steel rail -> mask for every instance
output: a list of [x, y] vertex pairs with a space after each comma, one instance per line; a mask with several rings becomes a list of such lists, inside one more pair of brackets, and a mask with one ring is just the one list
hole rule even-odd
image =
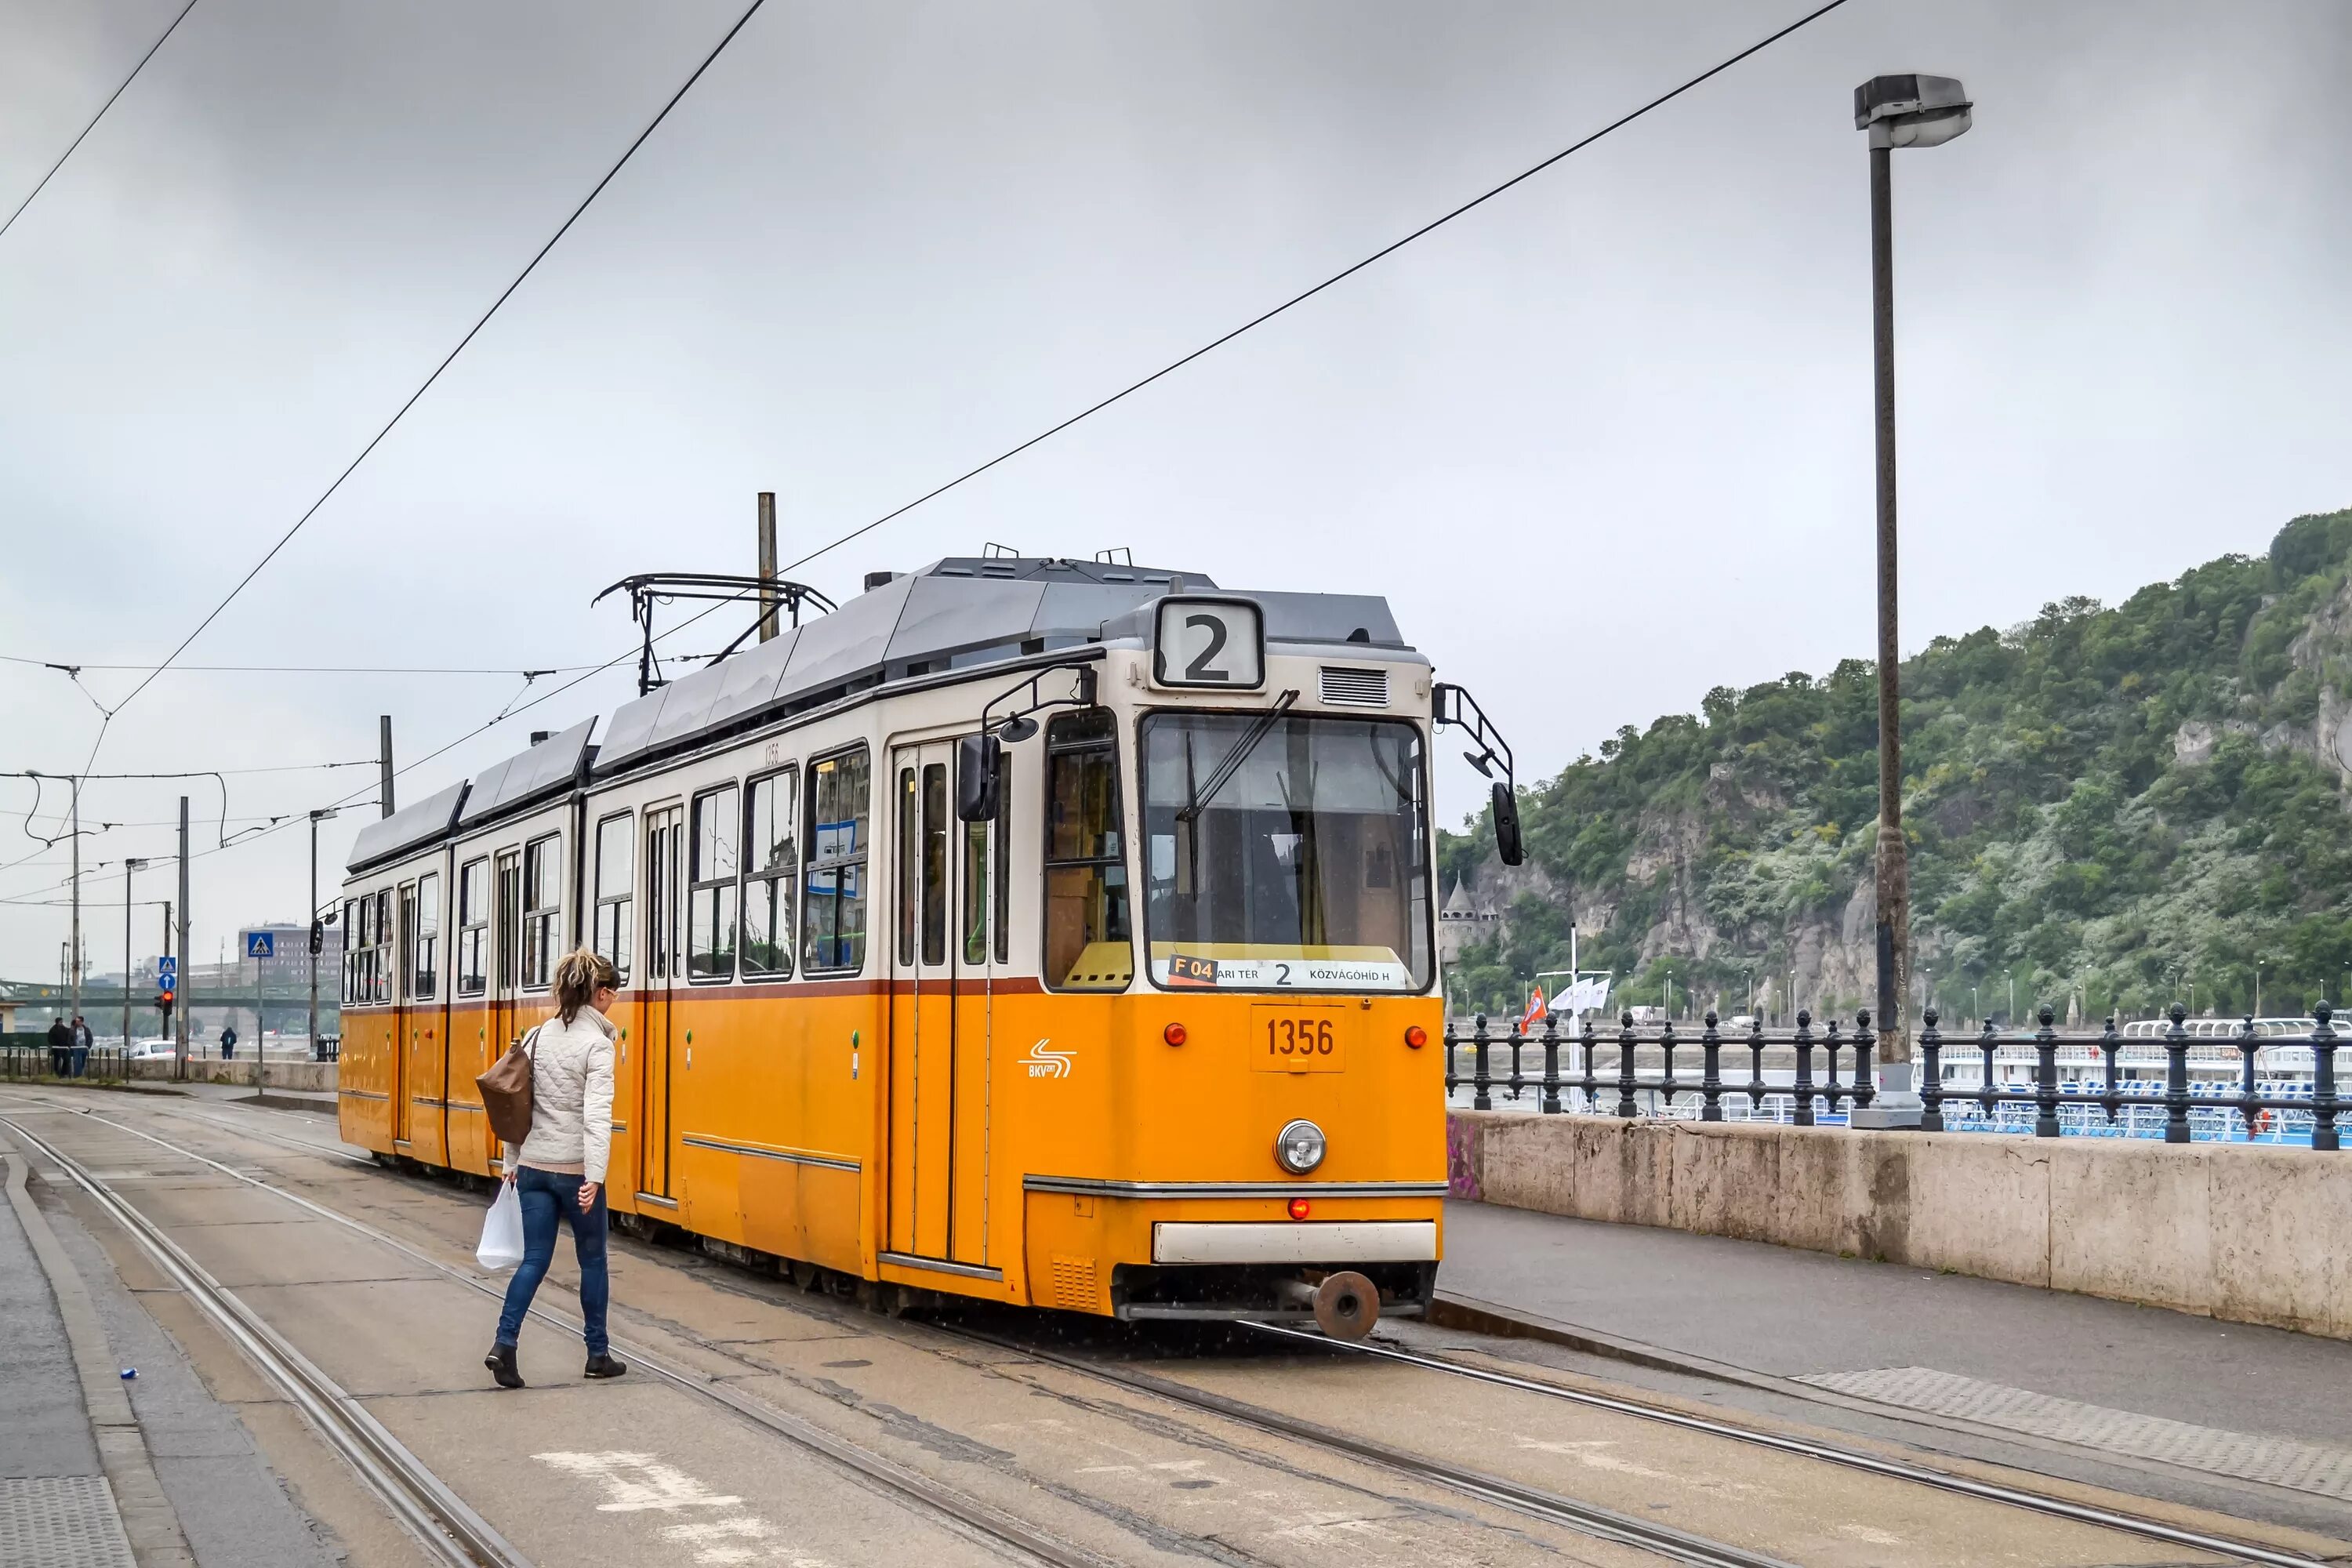
[[[1244, 1322], [1249, 1329], [1338, 1351], [1349, 1351], [1765, 1447], [1957, 1494], [2124, 1532], [2270, 1568], [2323, 1568], [2327, 1560], [2185, 1529], [2151, 1519], [1828, 1444], [1721, 1422], [1634, 1400], [1601, 1394], [1381, 1346], [1331, 1341], [1319, 1334], [1265, 1323]], [[462, 1279], [468, 1277], [365, 1225], [210, 1161], [204, 1162], [379, 1239]], [[157, 1110], [237, 1134], [339, 1155], [381, 1170], [370, 1158], [257, 1128], [249, 1129], [173, 1108]], [[948, 1331], [1118, 1381], [1130, 1375], [1075, 1358], [961, 1329]], [[93, 1113], [76, 1110], [203, 1162], [205, 1157]], [[1181, 1400], [1192, 1399], [1195, 1393], [1173, 1384], [1150, 1390]], [[574, 1329], [579, 1325], [534, 1309], [542, 1319]]]
[[[775, 1408], [658, 1354], [640, 1343], [614, 1337], [612, 1345], [635, 1367], [684, 1392], [712, 1401], [752, 1423], [855, 1473], [897, 1498], [986, 1538], [990, 1543], [1055, 1568], [1118, 1568], [1110, 1560], [1037, 1530], [992, 1504], [959, 1492], [807, 1420]], [[442, 1260], [385, 1231], [141, 1129], [76, 1107], [69, 1112], [126, 1132], [278, 1197], [391, 1248], [493, 1300], [503, 1300], [504, 1289]], [[536, 1305], [530, 1315], [548, 1325], [578, 1334], [582, 1321]], [[326, 1146], [263, 1131], [223, 1127], [234, 1134], [322, 1151]], [[217, 1125], [211, 1118], [179, 1112], [190, 1119]]]
[[457, 1568], [531, 1568], [531, 1563], [349, 1394], [209, 1274], [162, 1230], [51, 1142], [28, 1131], [14, 1117], [0, 1117], [0, 1124], [61, 1170], [136, 1241], [163, 1272], [287, 1398], [437, 1561]]
[[1696, 1568], [1791, 1568], [1784, 1561], [1561, 1495], [1409, 1452], [1150, 1374], [1112, 1367], [964, 1327], [933, 1323], [929, 1326], [956, 1338], [992, 1346], [1356, 1459], [1598, 1539], [1639, 1549]]
[[2174, 1526], [2162, 1521], [1829, 1444], [1711, 1419], [1643, 1402], [1598, 1394], [1378, 1345], [1339, 1342], [1272, 1324], [1251, 1322], [1245, 1325], [1256, 1331], [1488, 1383], [1871, 1473], [1975, 1499], [2011, 1506], [2272, 1568], [2318, 1568], [2331, 1561]]

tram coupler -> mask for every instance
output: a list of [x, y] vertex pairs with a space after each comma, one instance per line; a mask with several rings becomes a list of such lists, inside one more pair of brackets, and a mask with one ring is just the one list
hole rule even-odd
[[1366, 1276], [1352, 1270], [1337, 1270], [1324, 1276], [1318, 1284], [1297, 1280], [1285, 1282], [1281, 1289], [1286, 1300], [1311, 1307], [1318, 1326], [1329, 1338], [1351, 1342], [1367, 1337], [1379, 1320], [1380, 1300], [1379, 1290]]

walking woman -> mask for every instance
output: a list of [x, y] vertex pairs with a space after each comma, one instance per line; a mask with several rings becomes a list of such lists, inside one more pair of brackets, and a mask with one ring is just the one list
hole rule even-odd
[[508, 1178], [518, 1185], [526, 1253], [509, 1285], [492, 1348], [484, 1361], [501, 1388], [525, 1385], [517, 1367], [517, 1347], [523, 1321], [551, 1261], [560, 1216], [571, 1225], [579, 1267], [588, 1379], [617, 1377], [627, 1369], [609, 1353], [606, 1323], [609, 1287], [606, 1254], [607, 1208], [603, 1189], [608, 1159], [614, 1091], [614, 1026], [604, 1016], [616, 997], [619, 977], [612, 963], [584, 946], [560, 960], [553, 979], [558, 1015], [539, 1026], [526, 1045], [532, 1067], [531, 1125], [528, 1137], [513, 1155]]

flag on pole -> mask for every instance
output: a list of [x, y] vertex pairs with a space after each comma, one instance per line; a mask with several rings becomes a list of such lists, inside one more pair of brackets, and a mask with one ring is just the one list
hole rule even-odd
[[1536, 1022], [1544, 1017], [1546, 1011], [1544, 993], [1539, 984], [1533, 987], [1528, 1006], [1518, 1026], [1518, 1032], [1523, 1035], [1529, 1033]]

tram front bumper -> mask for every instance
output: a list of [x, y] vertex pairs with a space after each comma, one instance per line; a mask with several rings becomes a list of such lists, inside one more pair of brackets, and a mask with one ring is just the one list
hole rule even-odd
[[1417, 1221], [1332, 1221], [1315, 1223], [1200, 1222], [1156, 1222], [1152, 1227], [1152, 1259], [1155, 1264], [1212, 1264], [1353, 1265], [1370, 1262], [1431, 1263], [1438, 1258], [1436, 1222]]

